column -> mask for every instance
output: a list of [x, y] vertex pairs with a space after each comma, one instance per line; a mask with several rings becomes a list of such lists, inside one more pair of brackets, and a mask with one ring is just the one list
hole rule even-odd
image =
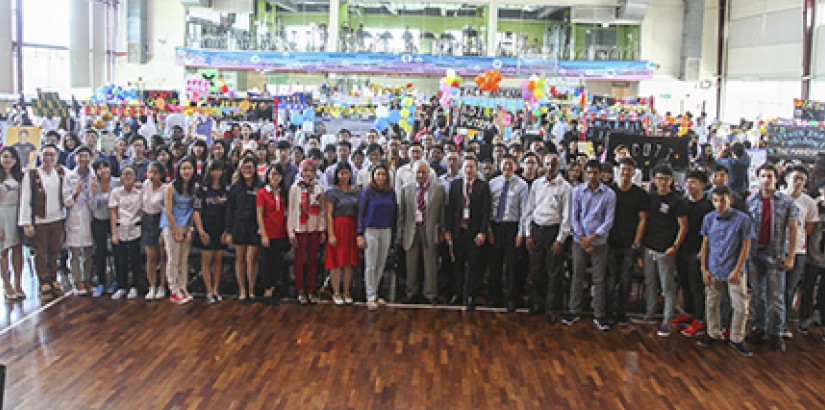
[[497, 44], [498, 6], [495, 1], [491, 1], [488, 5], [487, 27], [486, 54], [488, 56], [495, 56], [496, 54]]
[[92, 69], [92, 80], [91, 87], [94, 89], [106, 83], [106, 52], [108, 31], [106, 26], [107, 22], [107, 5], [103, 3], [93, 2], [92, 7]]
[[329, 13], [328, 34], [327, 51], [331, 52], [335, 52], [339, 51], [339, 42], [341, 26], [340, 22], [341, 0], [330, 0], [329, 5]]
[[70, 88], [87, 88], [91, 87], [90, 80], [90, 7], [89, 0], [70, 0], [69, 9], [69, 20], [70, 24], [69, 41], [69, 54]]
[[14, 92], [13, 88], [14, 82], [13, 76], [14, 76], [13, 62], [14, 60], [12, 44], [12, 19], [11, 0], [0, 0], [0, 93], [6, 93], [10, 94]]

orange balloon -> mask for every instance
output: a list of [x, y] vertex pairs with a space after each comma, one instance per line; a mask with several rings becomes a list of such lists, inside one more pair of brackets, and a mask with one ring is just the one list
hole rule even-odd
[[492, 71], [496, 82], [500, 82], [503, 78], [503, 76], [501, 72], [497, 69], [496, 69]]
[[478, 75], [477, 77], [476, 75], [475, 82], [477, 86], [482, 87], [482, 83], [484, 82], [484, 76], [482, 75]]
[[532, 91], [533, 90], [535, 89], [536, 85], [535, 81], [531, 80], [528, 83], [528, 89]]

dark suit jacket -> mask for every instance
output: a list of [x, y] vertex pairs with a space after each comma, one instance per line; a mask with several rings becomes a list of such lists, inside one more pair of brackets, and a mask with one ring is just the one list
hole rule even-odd
[[[478, 177], [474, 180], [470, 203], [470, 217], [468, 231], [474, 236], [480, 233], [488, 234], [491, 212], [491, 196], [488, 183]], [[446, 230], [452, 233], [453, 237], [457, 237], [459, 232], [461, 223], [463, 210], [464, 179], [456, 179], [451, 183], [446, 218]]]

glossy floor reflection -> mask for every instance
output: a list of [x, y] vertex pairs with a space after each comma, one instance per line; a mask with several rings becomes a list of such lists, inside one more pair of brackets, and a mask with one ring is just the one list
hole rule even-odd
[[165, 301], [93, 299], [89, 297], [69, 297], [0, 336], [0, 362], [8, 365], [5, 408], [219, 408], [451, 408], [757, 408], [816, 408], [822, 406], [825, 347], [816, 330], [807, 338], [798, 335], [784, 355], [755, 346], [755, 358], [740, 358], [726, 345], [700, 351], [693, 340], [675, 336], [666, 339], [656, 338], [654, 326], [630, 327], [599, 334], [587, 319], [571, 327], [547, 324], [542, 317], [500, 313], [388, 308], [368, 313], [364, 307], [242, 305], [230, 300], [209, 306], [201, 299], [181, 307]]

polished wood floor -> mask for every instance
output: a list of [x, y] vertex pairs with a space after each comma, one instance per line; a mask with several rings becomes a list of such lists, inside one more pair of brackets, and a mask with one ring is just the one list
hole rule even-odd
[[825, 345], [818, 336], [796, 337], [783, 355], [755, 346], [755, 358], [740, 358], [726, 345], [700, 351], [695, 342], [675, 335], [667, 339], [656, 338], [654, 326], [632, 326], [599, 334], [587, 319], [571, 327], [547, 324], [541, 316], [474, 311], [387, 308], [371, 313], [362, 307], [241, 305], [229, 300], [209, 306], [201, 299], [181, 307], [166, 301], [92, 299], [88, 297], [69, 297], [0, 334], [0, 362], [8, 366], [4, 408], [47, 409], [161, 409], [184, 408], [224, 409], [315, 408], [389, 409], [702, 408], [822, 408], [825, 404]]

